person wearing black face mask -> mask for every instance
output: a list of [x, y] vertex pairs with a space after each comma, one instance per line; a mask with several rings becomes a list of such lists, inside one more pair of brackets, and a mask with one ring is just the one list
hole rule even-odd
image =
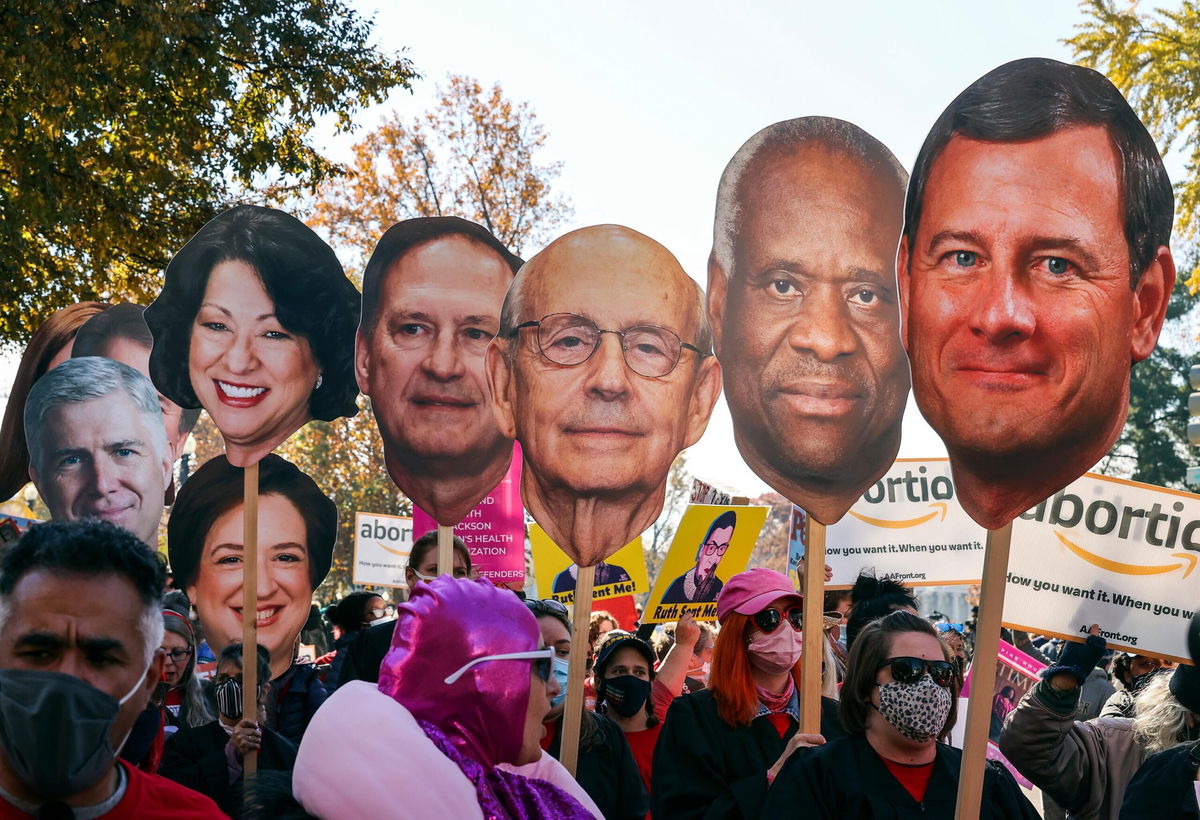
[[181, 728], [168, 739], [159, 772], [162, 776], [209, 796], [231, 817], [240, 818], [243, 806], [242, 789], [242, 769], [245, 753], [258, 751], [258, 770], [290, 772], [294, 767], [298, 750], [294, 744], [264, 724], [266, 703], [270, 688], [270, 663], [268, 651], [260, 645], [257, 649], [259, 691], [257, 695], [259, 718], [256, 723], [242, 719], [245, 693], [242, 686], [243, 645], [235, 642], [221, 651], [213, 684], [219, 718], [203, 726]]
[[223, 817], [213, 801], [156, 775], [140, 771], [116, 757], [161, 677], [163, 671], [161, 597], [165, 576], [162, 561], [132, 534], [107, 522], [85, 521], [36, 524], [4, 556], [0, 573], [0, 817], [186, 819]]
[[657, 672], [654, 667], [655, 655], [651, 646], [631, 633], [620, 630], [610, 631], [600, 645], [595, 660], [594, 679], [597, 696], [597, 710], [609, 717], [620, 727], [629, 745], [648, 794], [651, 788], [653, 754], [662, 725], [672, 701], [681, 694], [692, 647], [701, 630], [690, 615], [686, 615], [676, 626], [677, 644], [666, 656]]

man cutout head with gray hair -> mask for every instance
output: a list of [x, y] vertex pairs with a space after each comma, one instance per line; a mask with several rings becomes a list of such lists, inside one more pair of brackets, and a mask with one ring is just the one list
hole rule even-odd
[[65, 362], [42, 376], [32, 387], [25, 406], [24, 419], [30, 459], [30, 476], [54, 520], [70, 521], [91, 517], [107, 520], [126, 529], [152, 547], [157, 547], [157, 533], [162, 513], [164, 493], [171, 476], [171, 452], [167, 442], [157, 391], [148, 378], [127, 365], [102, 357], [83, 357]]
[[526, 507], [551, 538], [580, 566], [595, 565], [648, 528], [661, 512], [669, 466], [682, 449], [696, 442], [705, 430], [720, 389], [720, 367], [712, 356], [701, 290], [667, 249], [645, 235], [621, 226], [601, 224], [561, 236], [522, 267], [504, 299], [499, 334], [487, 354], [488, 379], [499, 430], [520, 442], [524, 459], [521, 492]]
[[730, 161], [720, 181], [708, 278], [708, 308], [739, 453], [766, 483], [826, 525], [838, 521], [866, 489], [884, 474], [896, 458], [910, 377], [901, 337], [894, 263], [902, 226], [906, 173], [886, 146], [855, 125], [827, 117], [808, 117], [772, 124], [749, 139]]

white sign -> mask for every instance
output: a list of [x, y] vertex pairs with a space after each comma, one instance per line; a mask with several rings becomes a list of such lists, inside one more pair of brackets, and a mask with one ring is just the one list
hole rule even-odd
[[389, 587], [405, 587], [405, 571], [413, 541], [413, 518], [362, 512], [356, 512], [353, 568], [352, 575], [354, 584]]
[[1200, 495], [1086, 473], [1059, 493], [1014, 521], [1003, 620], [1012, 626], [1043, 634], [1082, 639], [1091, 623], [1097, 623], [1111, 647], [1178, 659], [1187, 659], [1187, 625], [1200, 599], [1200, 572], [1195, 572], [1200, 550]]
[[947, 459], [899, 459], [883, 478], [870, 487], [839, 522], [826, 528], [826, 562], [834, 573], [826, 588], [849, 588], [863, 570], [873, 570], [877, 578], [889, 577], [911, 586], [969, 584], [978, 582], [982, 574], [985, 530], [968, 517], [957, 501]]

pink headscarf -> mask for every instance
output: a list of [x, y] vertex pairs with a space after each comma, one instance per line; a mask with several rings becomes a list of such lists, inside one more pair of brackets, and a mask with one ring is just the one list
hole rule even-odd
[[490, 661], [474, 666], [450, 686], [443, 681], [470, 660], [487, 655], [537, 650], [541, 636], [535, 617], [512, 592], [498, 589], [486, 580], [468, 581], [439, 575], [433, 582], [416, 584], [409, 601], [399, 606], [392, 645], [380, 669], [379, 688], [409, 710], [416, 719], [435, 725], [461, 754], [489, 768], [517, 760], [521, 749], [530, 689], [531, 660]]

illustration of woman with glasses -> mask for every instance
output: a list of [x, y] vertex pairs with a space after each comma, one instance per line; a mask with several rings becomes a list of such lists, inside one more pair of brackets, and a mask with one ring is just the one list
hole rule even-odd
[[[655, 749], [651, 795], [653, 817], [727, 819], [790, 816], [791, 811], [775, 815], [761, 814], [769, 784], [795, 749], [824, 743], [843, 734], [837, 719], [837, 701], [822, 697], [821, 734], [799, 733], [799, 692], [801, 688], [802, 598], [786, 575], [764, 568], [754, 568], [730, 577], [717, 596], [717, 615], [721, 628], [714, 645], [707, 689], [679, 697], [671, 707]], [[834, 675], [833, 659], [826, 647], [825, 676]]]
[[[785, 816], [793, 807], [803, 806], [815, 816], [869, 818], [954, 818], [962, 751], [939, 742], [954, 725], [959, 684], [956, 668], [932, 624], [918, 616], [900, 609], [865, 627], [854, 640], [839, 706], [840, 719], [850, 734], [802, 754], [793, 755], [774, 781], [763, 808], [764, 816]], [[980, 818], [1035, 818], [1039, 816], [1008, 772], [998, 764], [985, 767]]]
[[716, 573], [717, 567], [727, 551], [732, 540], [736, 525], [736, 513], [732, 509], [723, 513], [713, 521], [697, 550], [695, 566], [674, 580], [663, 596], [662, 604], [714, 602], [722, 588], [722, 582]]

